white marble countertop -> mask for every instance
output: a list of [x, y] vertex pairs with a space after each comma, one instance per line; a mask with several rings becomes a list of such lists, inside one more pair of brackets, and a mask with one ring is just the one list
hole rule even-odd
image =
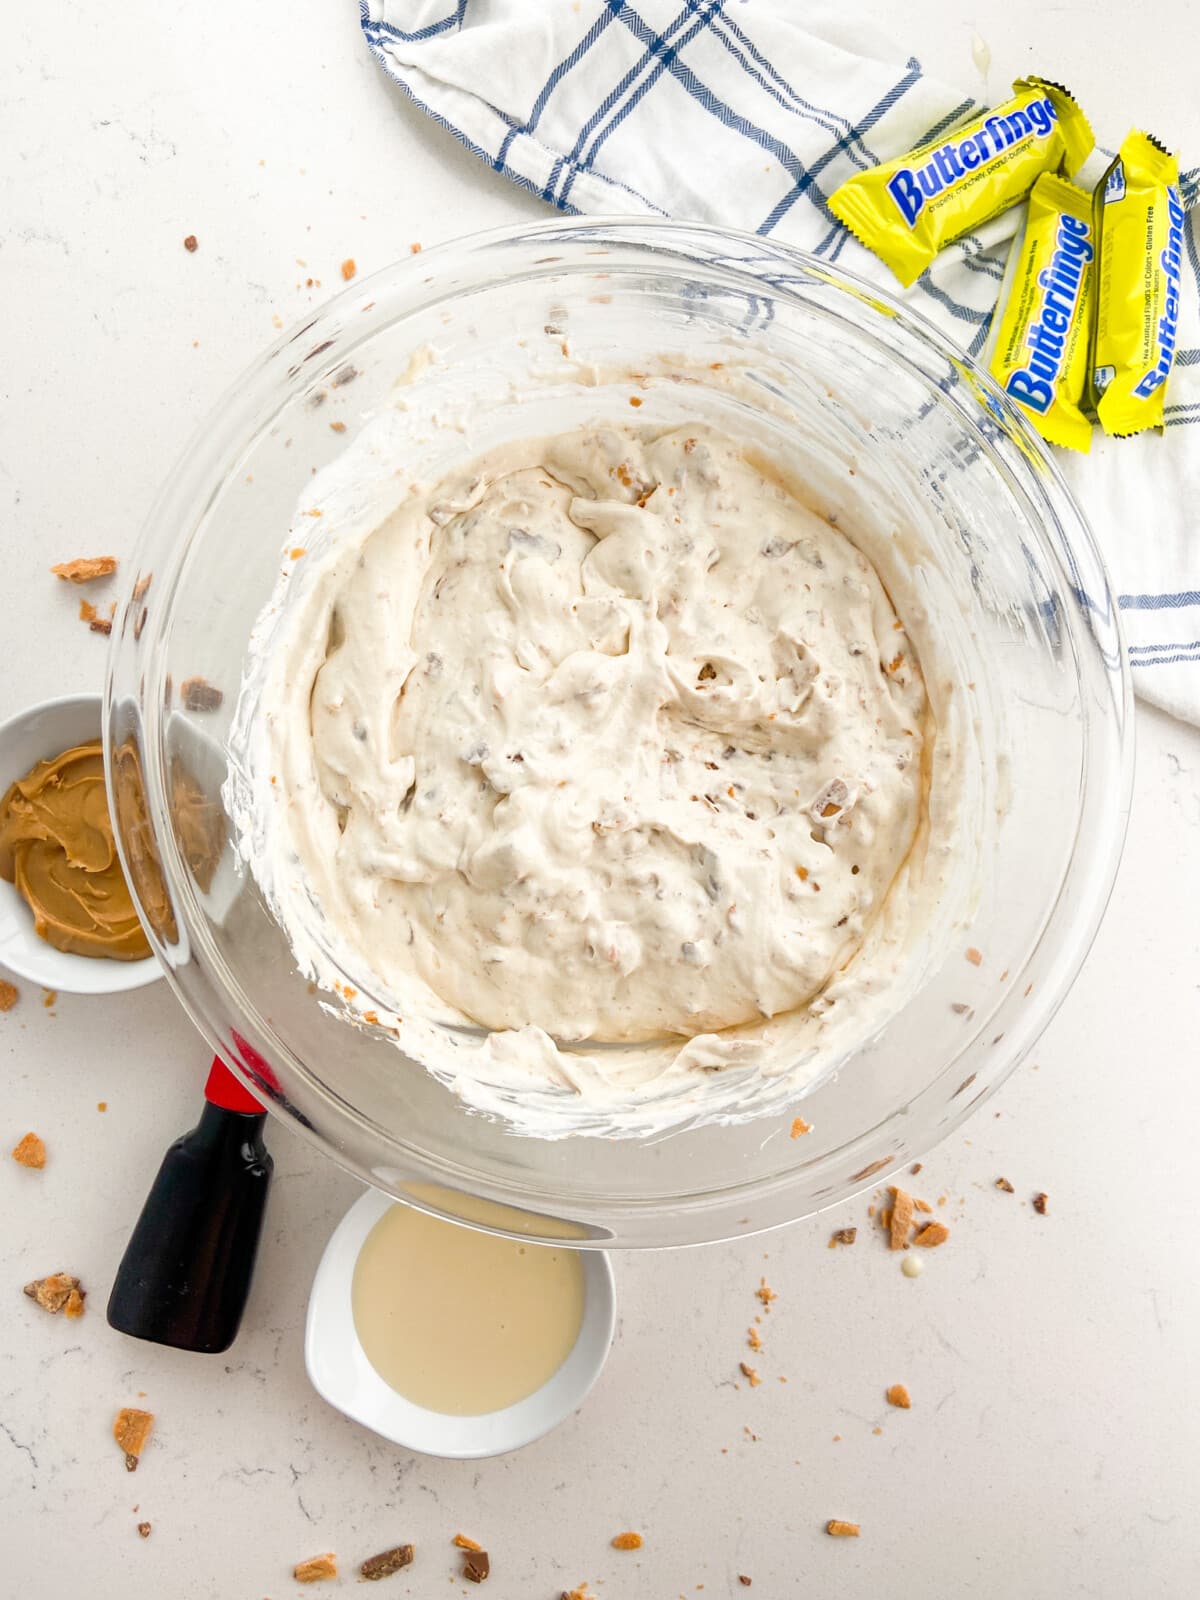
[[[1110, 914], [1077, 986], [1035, 1054], [984, 1112], [925, 1162], [920, 1191], [948, 1197], [954, 1236], [913, 1282], [867, 1229], [864, 1200], [757, 1242], [617, 1260], [622, 1331], [598, 1391], [579, 1416], [518, 1456], [482, 1464], [433, 1463], [386, 1445], [318, 1401], [303, 1375], [300, 1328], [319, 1250], [359, 1185], [272, 1125], [276, 1175], [259, 1271], [241, 1337], [228, 1357], [194, 1358], [129, 1341], [107, 1328], [102, 1311], [114, 1269], [163, 1148], [196, 1116], [207, 1054], [165, 984], [123, 1000], [60, 999], [50, 1012], [32, 987], [0, 1022], [0, 1133], [5, 1151], [29, 1127], [45, 1135], [51, 1156], [42, 1174], [0, 1164], [0, 1591], [4, 1596], [253, 1600], [294, 1594], [293, 1562], [334, 1548], [346, 1575], [317, 1594], [348, 1591], [357, 1561], [394, 1542], [415, 1542], [419, 1565], [387, 1582], [389, 1595], [444, 1593], [459, 1569], [448, 1541], [461, 1528], [491, 1550], [493, 1600], [549, 1600], [585, 1578], [600, 1597], [740, 1594], [740, 1572], [765, 1596], [1125, 1600], [1196, 1593], [1200, 1378], [1193, 1172], [1200, 1115], [1200, 733], [1143, 711], [1133, 830]], [[369, 272], [409, 247], [540, 211], [404, 105], [361, 48], [352, 0], [294, 0], [284, 14], [225, 0], [176, 8], [128, 0], [103, 8], [6, 7], [0, 21], [0, 284], [5, 310], [0, 402], [0, 589], [4, 621], [0, 719], [41, 696], [100, 685], [105, 644], [75, 619], [77, 598], [47, 576], [51, 561], [103, 550], [126, 556], [164, 472], [227, 382], [285, 325], [336, 288], [344, 256]], [[1184, 37], [1184, 0], [1147, 9], [1015, 0], [976, 22], [993, 50], [992, 84], [1033, 68], [1068, 77], [1109, 140], [1137, 120], [1200, 147], [1192, 73], [1173, 70], [1169, 17]], [[933, 70], [971, 85], [971, 24], [949, 0], [916, 0], [904, 40]], [[93, 1293], [83, 1321], [49, 1319], [19, 1293], [26, 1279], [63, 1267]], [[116, 1408], [137, 1402], [158, 1415], [138, 1474], [126, 1475], [109, 1431]], [[756, 1390], [735, 1379], [761, 1273], [776, 1288]], [[646, 1537], [638, 1554], [615, 1553], [610, 1536], [629, 1527]], [[858, 1541], [826, 1538], [830, 1516], [862, 1523]], [[912, 1410], [889, 1409], [882, 1391], [895, 1380], [909, 1385]], [[825, 1249], [832, 1227], [859, 1224], [854, 1249]]]

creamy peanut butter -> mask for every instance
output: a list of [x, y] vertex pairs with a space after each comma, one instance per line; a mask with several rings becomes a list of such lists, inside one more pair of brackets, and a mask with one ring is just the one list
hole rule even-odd
[[37, 934], [59, 950], [89, 957], [136, 960], [151, 954], [118, 859], [106, 797], [101, 742], [93, 740], [40, 763], [10, 787], [0, 802], [0, 876], [13, 883], [32, 909]]

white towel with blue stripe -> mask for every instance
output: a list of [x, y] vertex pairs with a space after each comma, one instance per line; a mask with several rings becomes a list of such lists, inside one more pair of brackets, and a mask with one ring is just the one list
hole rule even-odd
[[[976, 110], [978, 101], [924, 75], [917, 60], [892, 51], [875, 33], [832, 9], [793, 0], [360, 0], [362, 32], [381, 65], [420, 106], [495, 170], [563, 210], [591, 214], [654, 213], [773, 234], [868, 278], [910, 303], [974, 356], [985, 348], [1018, 209], [945, 250], [908, 291], [830, 215], [827, 198], [845, 178], [905, 151]], [[1185, 234], [1187, 277], [1176, 361], [1167, 396], [1165, 434], [1110, 441], [1096, 432], [1091, 455], [1056, 454], [1107, 558], [1123, 614], [1136, 689], [1144, 698], [1195, 724], [1200, 718], [1200, 241], [1193, 209]], [[1191, 170], [1182, 179], [1185, 204], [1193, 206], [1200, 174]], [[1097, 130], [1102, 141], [1119, 142], [1125, 128]], [[1104, 158], [1094, 156], [1083, 181], [1095, 180]]]

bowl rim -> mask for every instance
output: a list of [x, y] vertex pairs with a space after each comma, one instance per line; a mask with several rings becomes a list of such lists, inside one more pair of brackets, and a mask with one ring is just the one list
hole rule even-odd
[[[607, 1252], [578, 1250], [584, 1275], [585, 1301], [580, 1331], [565, 1361], [546, 1382], [519, 1402], [492, 1413], [461, 1416], [437, 1412], [412, 1402], [388, 1385], [371, 1363], [359, 1339], [353, 1318], [351, 1292], [354, 1270], [367, 1236], [392, 1206], [408, 1204], [419, 1210], [429, 1209], [369, 1187], [346, 1212], [329, 1238], [313, 1279], [306, 1316], [304, 1340], [305, 1365], [311, 1384], [329, 1405], [389, 1441], [422, 1454], [448, 1459], [474, 1460], [510, 1453], [544, 1436], [580, 1408], [604, 1369], [616, 1330], [616, 1299], [613, 1269]], [[574, 1248], [572, 1240], [543, 1239], [538, 1247]], [[447, 1226], [472, 1226], [447, 1219]]]
[[[31, 913], [15, 886], [0, 879], [0, 962], [19, 976], [50, 990], [84, 996], [109, 995], [136, 991], [164, 976], [163, 965], [156, 954], [128, 962], [83, 956], [55, 949], [35, 933]], [[26, 765], [10, 778], [7, 773], [7, 753], [11, 743], [35, 721], [44, 720], [48, 728], [75, 716], [93, 712], [97, 736], [103, 727], [103, 695], [86, 691], [46, 698], [10, 715], [0, 726], [0, 795], [30, 768]], [[60, 753], [67, 746], [61, 744], [36, 759], [43, 760]], [[106, 788], [111, 816], [113, 810], [106, 765]], [[6, 924], [11, 928], [11, 937], [2, 933]]]
[[[1053, 1017], [1090, 949], [1110, 897], [1127, 825], [1133, 776], [1132, 689], [1112, 587], [1100, 552], [1056, 464], [1018, 410], [983, 371], [923, 316], [876, 285], [784, 243], [725, 227], [641, 217], [551, 218], [539, 223], [510, 224], [459, 238], [394, 263], [344, 289], [282, 336], [248, 368], [197, 432], [160, 494], [143, 531], [141, 550], [164, 523], [179, 531], [218, 475], [223, 483], [244, 442], [248, 417], [262, 430], [296, 397], [298, 374], [311, 384], [325, 369], [304, 364], [330, 347], [325, 341], [353, 329], [342, 313], [370, 311], [384, 295], [408, 291], [407, 302], [364, 330], [362, 338], [455, 294], [435, 269], [452, 262], [462, 271], [505, 246], [532, 242], [653, 246], [677, 265], [700, 245], [752, 248], [758, 263], [766, 260], [862, 301], [957, 370], [1009, 435], [1044, 506], [1056, 512], [1071, 561], [1082, 558], [1099, 579], [1110, 654], [1101, 714], [1090, 708], [1083, 757], [1088, 778], [1105, 781], [1105, 808], [1092, 810], [1091, 871], [1083, 883], [1066, 871], [1025, 960], [1044, 950], [1051, 929], [1058, 947], [1030, 1005], [1006, 1027], [1004, 1063], [928, 1136], [943, 1139], [998, 1088]], [[863, 1151], [862, 1169], [798, 1211], [785, 1201], [798, 1169], [673, 1198], [668, 1213], [661, 1197], [614, 1196], [626, 1236], [614, 1240], [607, 1225], [615, 1209], [609, 1197], [571, 1196], [570, 1216], [595, 1228], [594, 1249], [612, 1242], [631, 1248], [711, 1241], [769, 1229], [824, 1209], [880, 1182], [929, 1145], [908, 1147], [899, 1127], [886, 1158], [869, 1161], [866, 1152], [878, 1150], [882, 1128], [894, 1125], [930, 1094], [941, 1100], [960, 1051], [922, 1091], [809, 1167], [810, 1174], [850, 1152]], [[416, 1148], [316, 1083], [310, 1085], [343, 1133], [354, 1127], [361, 1145], [381, 1143], [442, 1183], [460, 1183], [466, 1192], [534, 1210], [565, 1204], [524, 1183], [481, 1174]], [[278, 1088], [257, 1078], [207, 1011], [170, 973], [173, 988], [203, 1033], [242, 1078], [304, 1136], [367, 1182], [388, 1181], [386, 1170], [289, 1115]], [[751, 1195], [764, 1216], [736, 1225], [726, 1219], [716, 1232], [705, 1217], [743, 1205]], [[119, 637], [116, 630], [110, 647], [105, 741], [108, 748]], [[676, 1225], [684, 1211], [690, 1220], [690, 1236], [665, 1238], [652, 1222], [666, 1213]], [[719, 264], [756, 282], [746, 257], [723, 254]], [[190, 533], [176, 546], [170, 571], [177, 581], [186, 559]], [[1058, 577], [1069, 576], [1060, 553], [1047, 543], [1045, 553]], [[359, 338], [336, 350], [330, 374], [348, 360]], [[292, 357], [285, 391], [275, 367], [282, 356]], [[149, 763], [148, 784], [160, 823], [155, 767]], [[144, 700], [151, 703], [161, 688], [148, 671]], [[1076, 647], [1085, 624], [1071, 614], [1071, 639]], [[983, 434], [959, 409], [957, 421]], [[196, 455], [208, 455], [203, 474], [196, 469]], [[1082, 806], [1072, 854], [1080, 848]], [[432, 287], [422, 296], [417, 279]]]

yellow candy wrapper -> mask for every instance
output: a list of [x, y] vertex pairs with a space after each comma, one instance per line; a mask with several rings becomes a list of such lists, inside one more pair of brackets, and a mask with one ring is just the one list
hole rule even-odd
[[1009, 397], [1018, 404], [1037, 431], [1050, 442], [1086, 452], [1090, 447], [1092, 426], [1082, 407], [1089, 374], [1089, 340], [1094, 284], [1095, 240], [1091, 196], [1055, 174], [1042, 174], [1031, 191], [1024, 229], [1013, 247], [1005, 282], [1006, 297], [989, 363], [989, 371]]
[[860, 174], [843, 183], [829, 199], [829, 209], [868, 248], [885, 261], [905, 287], [915, 281], [945, 245], [1024, 199], [1042, 172], [1075, 173], [1090, 153], [1095, 142], [1087, 119], [1067, 90], [1038, 77], [1016, 80], [1013, 99], [993, 110], [978, 115], [948, 135], [942, 134], [907, 155]]
[[1180, 194], [1178, 162], [1147, 134], [1131, 131], [1095, 193], [1095, 216], [1099, 242], [1099, 263], [1092, 334], [1091, 401], [1106, 434], [1129, 435], [1151, 428], [1162, 429], [1165, 390], [1176, 347], [1180, 304], [1185, 213]]

